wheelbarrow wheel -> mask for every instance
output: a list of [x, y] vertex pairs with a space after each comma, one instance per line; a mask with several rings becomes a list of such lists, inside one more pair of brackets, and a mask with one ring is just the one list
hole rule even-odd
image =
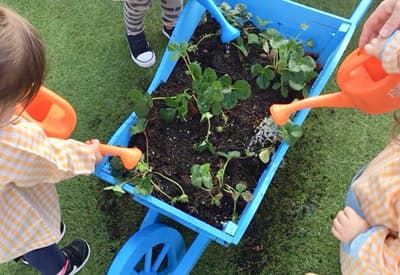
[[108, 275], [128, 275], [141, 274], [145, 275], [158, 274], [167, 274], [174, 270], [183, 256], [186, 250], [182, 235], [176, 230], [163, 224], [153, 224], [140, 230], [131, 236], [129, 240], [122, 247], [113, 261], [108, 272]]

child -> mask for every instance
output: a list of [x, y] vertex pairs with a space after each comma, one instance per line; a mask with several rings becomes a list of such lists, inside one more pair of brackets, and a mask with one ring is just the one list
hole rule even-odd
[[[131, 56], [134, 62], [139, 66], [145, 68], [151, 67], [155, 62], [155, 54], [149, 45], [144, 32], [144, 16], [146, 11], [150, 9], [153, 0], [124, 0], [124, 18], [126, 30], [126, 35]], [[169, 39], [178, 18], [182, 9], [183, 0], [161, 0], [162, 14], [162, 23], [163, 21], [162, 33]]]
[[[382, 152], [363, 168], [353, 179], [345, 203], [346, 207], [337, 214], [333, 222], [332, 231], [335, 237], [341, 241], [341, 269], [343, 274], [400, 274], [400, 241], [399, 237], [400, 215], [400, 139], [398, 135]], [[400, 31], [396, 31], [388, 38], [376, 37], [364, 46], [366, 52], [381, 59], [383, 67], [388, 73], [400, 73], [399, 59], [400, 55]], [[400, 120], [396, 116], [396, 122], [400, 125]]]
[[56, 244], [60, 239], [60, 212], [58, 196], [54, 183], [78, 175], [86, 175], [92, 173], [96, 162], [102, 158], [98, 151], [99, 143], [96, 139], [87, 144], [72, 140], [64, 140], [47, 137], [41, 128], [34, 123], [30, 123], [15, 115], [17, 104], [25, 107], [36, 94], [44, 79], [45, 65], [44, 45], [36, 30], [28, 22], [11, 10], [0, 5], [0, 218], [0, 264], [22, 256], [23, 260], [44, 275], [55, 275], [74, 274], [80, 270], [89, 258], [90, 248], [85, 240], [75, 240], [60, 250]]

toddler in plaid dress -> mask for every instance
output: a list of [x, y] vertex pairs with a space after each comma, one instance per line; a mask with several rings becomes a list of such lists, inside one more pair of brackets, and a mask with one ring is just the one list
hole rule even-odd
[[43, 43], [35, 28], [20, 16], [8, 8], [0, 5], [0, 264], [19, 257], [28, 264], [44, 275], [55, 275], [74, 274], [80, 270], [89, 258], [90, 250], [86, 240], [75, 240], [62, 249], [58, 248], [57, 243], [60, 239], [60, 208], [55, 183], [77, 175], [86, 175], [92, 173], [96, 162], [101, 160], [101, 156], [98, 150], [99, 142], [95, 140], [83, 143], [71, 139], [65, 140], [47, 137], [40, 127], [19, 117], [16, 112], [18, 106], [25, 107], [36, 94], [43, 83], [45, 73], [45, 56]]
[[[382, 274], [389, 275], [400, 274], [400, 240], [399, 236], [400, 224], [400, 142], [397, 129], [400, 124], [394, 127], [395, 134], [392, 142], [354, 177], [347, 195], [344, 209], [337, 214], [333, 222], [332, 231], [335, 237], [341, 241], [340, 257], [341, 261], [341, 270], [343, 274]], [[399, 59], [400, 55], [400, 31], [396, 30], [389, 38], [378, 37], [371, 40], [364, 46], [364, 50], [370, 55], [375, 56], [381, 60], [383, 67], [387, 73], [400, 73]], [[398, 113], [395, 113], [395, 121], [399, 123]]]

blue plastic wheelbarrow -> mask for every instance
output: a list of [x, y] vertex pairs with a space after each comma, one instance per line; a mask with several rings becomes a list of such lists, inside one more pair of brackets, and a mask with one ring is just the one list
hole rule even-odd
[[[108, 272], [109, 275], [125, 274], [171, 274], [182, 275], [190, 272], [210, 242], [214, 241], [225, 246], [239, 243], [256, 212], [280, 163], [288, 149], [289, 145], [282, 142], [266, 167], [253, 193], [253, 200], [248, 203], [237, 222], [228, 221], [222, 229], [216, 228], [150, 195], [144, 196], [136, 194], [133, 186], [123, 183], [122, 188], [131, 195], [132, 199], [147, 207], [148, 211], [139, 229], [127, 240], [114, 259]], [[313, 40], [314, 46], [305, 50], [318, 54], [318, 62], [324, 67], [310, 90], [309, 96], [319, 95], [336, 67], [348, 44], [359, 22], [373, 0], [361, 0], [351, 15], [348, 19], [321, 11], [287, 0], [225, 0], [232, 6], [238, 3], [245, 4], [249, 12], [253, 13], [253, 18], [258, 17], [273, 22], [267, 26], [272, 27], [288, 37], [296, 37], [303, 41]], [[206, 9], [225, 27], [223, 23], [224, 19], [215, 7], [223, 1], [188, 0], [178, 21], [170, 41], [180, 42], [189, 40], [200, 21]], [[170, 53], [166, 50], [159, 67], [148, 89], [149, 94], [153, 92], [161, 82], [166, 82], [177, 62], [170, 59]], [[127, 146], [131, 136], [129, 130], [136, 120], [136, 114], [132, 113], [109, 140], [110, 145]], [[197, 233], [196, 237], [191, 244], [185, 244], [181, 234], [174, 228], [160, 222], [160, 217], [166, 217], [180, 224]], [[100, 178], [111, 184], [117, 184], [117, 180], [112, 176], [109, 161], [106, 159], [97, 165], [95, 174]], [[234, 29], [222, 29], [221, 41], [226, 42], [238, 36]], [[293, 121], [297, 124], [302, 124], [310, 109], [305, 109], [296, 113]], [[308, 25], [307, 31], [301, 33], [300, 26], [304, 23]]]

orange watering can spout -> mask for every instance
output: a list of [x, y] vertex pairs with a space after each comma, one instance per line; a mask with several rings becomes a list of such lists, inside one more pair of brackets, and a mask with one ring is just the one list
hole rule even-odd
[[110, 145], [100, 144], [99, 149], [101, 155], [111, 155], [120, 157], [123, 164], [125, 168], [129, 170], [134, 168], [140, 160], [142, 155], [142, 152], [137, 148], [136, 147], [132, 148], [127, 148], [115, 146]]
[[300, 109], [320, 107], [351, 107], [370, 114], [380, 114], [395, 110], [400, 107], [400, 74], [387, 74], [384, 70], [379, 59], [368, 55], [361, 49], [356, 49], [344, 59], [338, 70], [337, 77], [337, 84], [341, 90], [335, 93], [312, 97], [286, 104], [275, 104], [270, 107], [272, 119], [279, 125], [284, 125], [287, 121], [292, 113]]
[[326, 107], [352, 107], [352, 102], [349, 97], [342, 93], [338, 92], [320, 96], [312, 97], [302, 100], [295, 101], [289, 104], [273, 104], [270, 108], [270, 112], [273, 119], [275, 123], [281, 126], [286, 124], [291, 114], [299, 110], [307, 108]]

